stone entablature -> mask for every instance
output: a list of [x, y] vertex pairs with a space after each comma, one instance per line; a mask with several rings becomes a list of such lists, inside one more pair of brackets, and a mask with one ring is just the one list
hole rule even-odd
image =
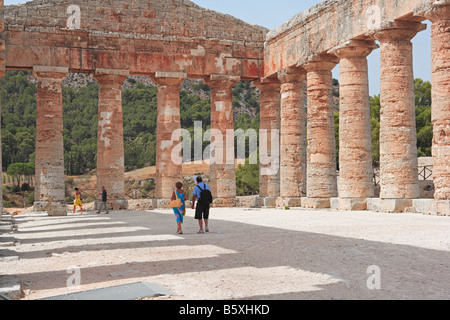
[[4, 11], [5, 31], [3, 36], [6, 43], [7, 68], [16, 69], [29, 69], [35, 65], [43, 65], [69, 67], [70, 72], [94, 73], [96, 68], [128, 70], [131, 75], [153, 75], [157, 72], [186, 72], [190, 78], [200, 78], [214, 74], [228, 74], [251, 80], [262, 76], [263, 64], [263, 47], [267, 29], [257, 26], [253, 26], [231, 16], [204, 9], [189, 1], [183, 0], [172, 0], [168, 1], [150, 0], [116, 1], [96, 0], [50, 1], [37, 0], [21, 5], [7, 6]]
[[300, 66], [318, 54], [325, 53], [334, 48], [342, 46], [352, 39], [361, 40], [372, 40], [374, 35], [377, 31], [391, 28], [395, 20], [416, 21], [422, 21], [427, 19], [422, 15], [436, 3], [441, 3], [446, 1], [422, 0], [376, 0], [372, 1], [346, 0], [326, 0], [298, 14], [286, 23], [267, 34], [265, 53], [265, 76], [269, 77], [286, 68], [294, 66]]

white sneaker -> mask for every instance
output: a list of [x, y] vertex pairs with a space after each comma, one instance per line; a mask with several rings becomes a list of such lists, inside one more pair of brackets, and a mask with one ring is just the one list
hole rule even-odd
[[209, 232], [209, 228], [207, 226], [205, 229], [205, 232]]
[[204, 234], [204, 233], [203, 229], [201, 229], [196, 233], [199, 234]]

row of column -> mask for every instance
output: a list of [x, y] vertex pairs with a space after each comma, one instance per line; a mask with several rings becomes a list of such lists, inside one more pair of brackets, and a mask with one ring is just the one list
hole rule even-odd
[[[48, 211], [49, 215], [66, 215], [64, 176], [62, 82], [68, 73], [68, 68], [58, 67], [37, 66], [32, 70], [37, 82], [36, 165], [36, 177], [35, 210], [40, 211]], [[97, 194], [103, 185], [108, 193], [108, 207], [115, 209], [126, 209], [124, 181], [124, 146], [123, 139], [122, 86], [128, 75], [128, 71], [122, 70], [97, 69], [94, 76], [99, 85], [98, 122], [97, 179]], [[156, 206], [167, 206], [176, 182], [182, 180], [181, 166], [172, 159], [174, 147], [181, 142], [173, 140], [173, 133], [181, 128], [180, 119], [180, 85], [187, 77], [185, 73], [156, 72], [154, 79], [158, 86], [157, 93], [157, 143], [156, 166]], [[227, 136], [226, 131], [233, 128], [232, 87], [239, 81], [239, 77], [216, 75], [212, 75], [205, 81], [211, 88], [211, 128], [221, 131], [223, 137]], [[236, 193], [234, 164], [227, 164], [226, 156], [234, 155], [234, 147], [222, 142], [223, 162], [216, 158], [217, 162], [211, 164], [211, 186], [216, 198], [215, 206], [234, 206]]]
[[[62, 82], [68, 74], [68, 68], [63, 67], [35, 66], [32, 73], [37, 80], [37, 104], [36, 137], [35, 176], [36, 181], [35, 200], [35, 211], [48, 211], [49, 215], [67, 215], [65, 199], [64, 170], [63, 125]], [[124, 198], [124, 156], [122, 102], [121, 94], [122, 84], [128, 75], [128, 71], [98, 69], [95, 74], [95, 78], [99, 84], [98, 125], [97, 178], [97, 195], [103, 185], [108, 192], [109, 206], [115, 209], [122, 209], [127, 208], [127, 202]]]
[[[261, 206], [301, 206], [309, 208], [319, 208], [330, 207], [330, 198], [339, 202], [333, 206], [346, 210], [366, 209], [366, 199], [374, 197], [371, 144], [370, 113], [367, 56], [377, 47], [374, 41], [352, 40], [344, 46], [318, 56], [306, 64], [280, 71], [277, 78], [267, 78], [254, 83], [261, 90], [261, 128], [280, 128], [280, 175], [265, 176], [260, 174], [260, 186]], [[377, 32], [374, 38], [380, 42], [381, 60], [381, 108], [380, 123], [381, 211], [401, 211], [412, 203], [412, 199], [420, 198], [418, 174], [412, 46], [411, 39], [426, 26], [418, 22], [397, 21], [387, 30]], [[450, 25], [450, 6], [437, 7], [426, 14], [432, 22], [432, 61], [433, 103], [432, 114], [434, 129], [433, 152], [436, 209], [438, 213], [450, 213], [450, 143], [450, 101], [448, 97], [450, 90], [448, 48], [450, 34], [446, 32]], [[335, 133], [332, 106], [332, 69], [340, 62], [339, 169], [339, 184], [337, 180]], [[307, 112], [303, 94], [305, 85], [307, 86]]]

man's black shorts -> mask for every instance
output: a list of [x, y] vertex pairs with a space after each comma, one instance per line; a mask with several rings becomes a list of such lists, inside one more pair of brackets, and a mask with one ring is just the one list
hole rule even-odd
[[204, 219], [208, 219], [209, 217], [210, 206], [208, 205], [203, 205], [202, 203], [198, 202], [197, 203], [195, 214], [195, 219], [198, 220]]

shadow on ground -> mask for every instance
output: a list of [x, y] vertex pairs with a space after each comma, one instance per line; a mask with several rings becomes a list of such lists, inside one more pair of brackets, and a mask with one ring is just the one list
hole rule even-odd
[[[192, 233], [179, 236], [175, 235], [174, 217], [170, 214], [154, 211], [150, 212], [113, 213], [98, 220], [94, 214], [69, 216], [65, 218], [57, 217], [35, 217], [43, 222], [37, 227], [21, 228], [21, 224], [27, 222], [27, 217], [16, 217], [19, 229], [15, 236], [25, 245], [83, 240], [90, 239], [89, 244], [64, 246], [50, 251], [54, 254], [89, 252], [105, 252], [118, 249], [157, 248], [181, 248], [211, 245], [226, 251], [212, 257], [185, 259], [180, 259], [175, 255], [166, 261], [153, 261], [151, 256], [146, 262], [125, 261], [121, 264], [92, 266], [82, 269], [83, 285], [111, 281], [111, 274], [122, 272], [121, 279], [134, 278], [139, 274], [149, 277], [164, 275], [181, 275], [197, 272], [204, 273], [223, 271], [232, 273], [239, 268], [248, 267], [259, 269], [282, 267], [305, 271], [313, 277], [317, 273], [336, 280], [329, 284], [315, 285], [313, 290], [296, 290], [286, 293], [262, 294], [242, 297], [246, 299], [448, 299], [450, 295], [449, 267], [450, 255], [448, 251], [426, 249], [408, 245], [402, 245], [301, 231], [296, 231], [223, 220], [212, 220], [212, 233], [199, 236], [192, 227]], [[29, 290], [66, 288], [67, 270], [19, 274], [21, 283], [30, 282]], [[368, 290], [367, 281], [371, 275], [367, 271], [373, 264], [380, 268], [381, 290]], [[36, 250], [20, 253], [20, 261], [49, 258], [49, 251], [36, 246]], [[43, 229], [57, 226], [52, 231], [67, 232], [66, 236], [39, 237]], [[141, 241], [138, 237], [170, 235], [169, 239]], [[137, 229], [131, 232], [113, 231], [121, 225]], [[136, 241], [114, 243], [120, 238], [134, 236]], [[188, 217], [184, 226], [197, 226], [194, 220]], [[89, 235], [71, 235], [80, 230], [89, 231]], [[259, 284], [256, 280], [253, 285], [257, 288]], [[134, 272], [127, 275], [131, 267]], [[277, 283], [278, 279], [273, 277], [273, 282]], [[305, 281], [314, 282], [314, 278]]]

